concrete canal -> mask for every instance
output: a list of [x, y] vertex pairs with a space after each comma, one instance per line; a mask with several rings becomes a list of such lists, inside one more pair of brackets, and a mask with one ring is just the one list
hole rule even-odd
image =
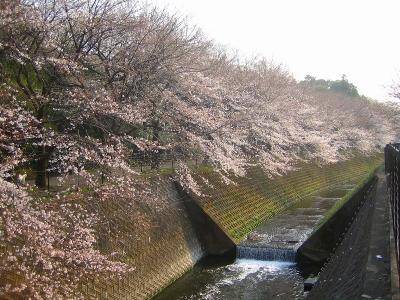
[[354, 185], [350, 184], [345, 186], [338, 186], [334, 189], [324, 191], [300, 201], [286, 211], [258, 227], [243, 241], [236, 248], [236, 255], [228, 255], [223, 257], [213, 256], [206, 257], [191, 270], [155, 297], [154, 300], [193, 299], [303, 299], [307, 295], [304, 291], [304, 282], [308, 277], [318, 273], [322, 264], [321, 261], [307, 264], [299, 263], [297, 257], [298, 250], [321, 224], [325, 217], [340, 200], [353, 189]]
[[207, 258], [194, 267], [195, 268], [154, 298], [158, 300], [187, 299], [285, 299], [302, 299], [303, 295], [303, 278], [295, 263], [291, 262], [265, 261], [242, 259], [237, 259], [233, 262], [216, 263], [214, 258]]

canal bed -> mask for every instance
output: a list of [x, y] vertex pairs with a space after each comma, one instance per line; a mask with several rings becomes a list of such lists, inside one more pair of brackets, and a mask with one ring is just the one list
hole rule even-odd
[[238, 259], [229, 264], [219, 265], [208, 258], [197, 265], [190, 271], [160, 294], [153, 299], [158, 300], [192, 300], [196, 299], [217, 300], [228, 299], [232, 300], [241, 299], [304, 299], [303, 286], [304, 279], [294, 263], [290, 262], [265, 261]]
[[239, 244], [237, 253], [239, 258], [233, 259], [217, 257], [207, 257], [202, 260], [189, 272], [184, 275], [156, 296], [153, 300], [190, 300], [203, 299], [207, 300], [266, 299], [304, 299], [306, 295], [304, 291], [304, 281], [309, 275], [318, 273], [320, 266], [308, 266], [308, 270], [300, 270], [294, 259], [296, 251], [312, 232], [314, 228], [335, 203], [349, 191], [352, 186], [347, 187], [341, 186], [334, 190], [327, 191], [310, 197], [299, 202], [275, 218], [271, 219], [254, 230], [246, 240]]

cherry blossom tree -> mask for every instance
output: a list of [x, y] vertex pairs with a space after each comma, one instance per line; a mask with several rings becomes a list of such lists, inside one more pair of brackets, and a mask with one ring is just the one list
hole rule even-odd
[[[28, 113], [37, 121], [35, 126], [40, 133], [32, 144], [33, 158], [36, 162], [37, 184], [43, 186], [43, 171], [52, 169], [59, 173], [83, 170], [86, 161], [92, 161], [104, 169], [119, 164], [129, 169], [128, 162], [134, 144], [141, 150], [143, 143], [135, 133], [145, 125], [153, 130], [150, 140], [146, 142], [153, 153], [167, 145], [190, 154], [199, 150], [221, 171], [244, 175], [246, 167], [254, 163], [261, 163], [271, 176], [289, 171], [300, 160], [317, 159], [321, 161], [332, 162], [344, 157], [347, 148], [358, 148], [365, 153], [371, 151], [387, 137], [379, 138], [390, 132], [390, 124], [386, 124], [379, 105], [366, 101], [340, 100], [341, 96], [327, 91], [319, 92], [299, 86], [284, 68], [263, 59], [241, 63], [219, 58], [214, 46], [181, 19], [169, 15], [164, 11], [141, 6], [137, 3], [107, 0], [39, 1], [4, 2], [2, 12], [1, 42], [2, 70], [6, 88], [17, 88], [14, 104]], [[162, 136], [168, 136], [168, 140], [163, 140]]]
[[1, 196], [0, 209], [1, 213], [0, 222], [1, 230], [0, 249], [1, 273], [20, 277], [16, 284], [12, 282], [0, 287], [0, 294], [12, 297], [21, 297], [41, 299], [45, 299], [62, 297], [69, 298], [80, 295], [77, 288], [84, 278], [85, 279], [104, 273], [110, 276], [127, 272], [133, 269], [122, 263], [112, 261], [105, 255], [94, 249], [96, 241], [94, 230], [98, 217], [84, 210], [82, 206], [62, 199], [38, 206], [32, 198], [24, 191], [18, 189], [12, 184], [0, 179], [0, 190]]
[[[235, 59], [206, 39], [197, 28], [189, 26], [185, 20], [135, 1], [109, 0], [5, 0], [0, 3], [0, 214], [0, 238], [2, 271], [23, 274], [22, 285], [0, 287], [6, 295], [28, 295], [35, 298], [72, 297], [79, 280], [101, 273], [121, 273], [129, 270], [128, 266], [116, 261], [95, 247], [98, 213], [87, 211], [85, 205], [68, 203], [63, 192], [55, 192], [53, 201], [49, 203], [36, 199], [26, 187], [18, 187], [11, 182], [19, 168], [28, 166], [35, 170], [37, 187], [45, 187], [45, 171], [62, 178], [80, 175], [95, 194], [89, 201], [117, 201], [112, 195], [121, 194], [135, 201], [150, 201], [156, 205], [160, 198], [149, 189], [145, 182], [138, 180], [131, 159], [135, 151], [149, 152], [156, 168], [160, 151], [180, 152], [182, 158], [177, 162], [176, 179], [189, 190], [201, 195], [201, 185], [192, 178], [193, 170], [184, 159], [201, 154], [229, 184], [235, 176], [245, 176], [248, 168], [259, 164], [270, 177], [281, 175], [298, 167], [299, 162], [331, 163], [349, 158], [356, 152], [371, 154], [387, 142], [396, 138], [399, 110], [384, 104], [360, 97], [354, 98], [328, 91], [319, 91], [299, 84], [284, 67], [262, 58], [243, 62]], [[99, 172], [108, 176], [108, 183], [100, 185], [98, 179]], [[151, 130], [151, 135], [140, 134], [147, 128]]]

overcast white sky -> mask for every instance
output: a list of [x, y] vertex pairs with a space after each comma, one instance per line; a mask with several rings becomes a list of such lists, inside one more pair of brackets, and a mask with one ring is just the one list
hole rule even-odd
[[390, 85], [400, 71], [400, 0], [248, 0], [244, 1], [232, 0], [153, 0], [154, 4], [189, 17], [190, 24], [199, 26], [207, 37], [232, 49], [237, 49], [241, 56], [261, 55], [287, 66], [297, 79], [302, 79], [307, 74], [326, 79], [338, 79], [345, 73], [349, 80], [357, 86], [361, 94], [380, 100], [389, 99], [386, 86]]

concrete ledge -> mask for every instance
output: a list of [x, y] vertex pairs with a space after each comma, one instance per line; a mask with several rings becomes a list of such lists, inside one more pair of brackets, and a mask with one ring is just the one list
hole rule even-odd
[[386, 196], [386, 188], [385, 179], [381, 171], [377, 175], [378, 181], [373, 190], [365, 194], [366, 200], [354, 219], [340, 244], [330, 258], [328, 263], [324, 266], [319, 275], [319, 278], [315, 286], [308, 295], [307, 299], [339, 299], [343, 300], [364, 299], [398, 299], [396, 294], [393, 291], [393, 284], [399, 282], [393, 279], [393, 271], [391, 265], [390, 240], [390, 231], [388, 203]]
[[[393, 222], [392, 215], [389, 210], [390, 222], [390, 260], [391, 282], [391, 294], [392, 300], [400, 300], [399, 274], [397, 267], [397, 262], [395, 246], [395, 242], [393, 228]], [[389, 209], [390, 211], [390, 206]]]
[[387, 189], [385, 175], [381, 172], [377, 173], [378, 179], [377, 187], [374, 199], [374, 204], [372, 218], [368, 220], [371, 224], [370, 229], [368, 247], [368, 254], [363, 277], [364, 282], [362, 295], [367, 295], [373, 299], [387, 299], [390, 295], [391, 276], [390, 273], [390, 237], [389, 204], [387, 196]]
[[352, 220], [362, 205], [365, 200], [365, 195], [376, 186], [377, 178], [374, 176], [369, 180], [363, 186], [327, 220], [325, 221], [323, 225], [316, 230], [307, 241], [305, 241], [297, 251], [297, 260], [300, 265], [312, 264], [316, 263], [321, 264], [327, 260], [343, 237], [343, 236]]
[[174, 183], [179, 195], [183, 200], [184, 205], [197, 235], [201, 243], [206, 255], [220, 255], [231, 252], [231, 253], [235, 253], [236, 246], [230, 238], [203, 210], [183, 189], [178, 182], [174, 182]]

